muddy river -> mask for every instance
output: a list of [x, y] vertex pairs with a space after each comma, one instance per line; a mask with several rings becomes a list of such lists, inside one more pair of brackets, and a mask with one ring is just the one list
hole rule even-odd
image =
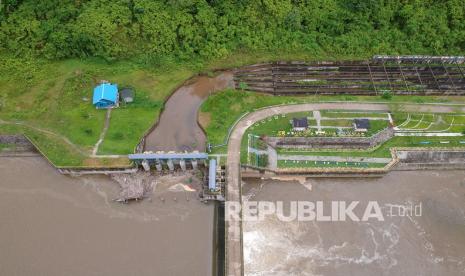
[[206, 137], [204, 133], [197, 123], [198, 110], [203, 101], [212, 93], [216, 91], [223, 90], [228, 87], [233, 87], [233, 74], [228, 72], [224, 72], [215, 77], [200, 76], [193, 79], [174, 92], [165, 104], [165, 108], [160, 117], [158, 123], [152, 132], [146, 138], [145, 151], [192, 151], [196, 150], [204, 152], [206, 147]]
[[206, 205], [196, 200], [196, 192], [187, 192], [182, 185], [189, 185], [190, 180], [183, 176], [161, 179], [157, 183], [153, 197], [142, 202], [124, 205], [112, 201], [118, 194], [119, 186], [107, 177], [70, 177], [61, 175], [40, 157], [14, 158], [0, 157], [0, 275], [48, 275], [196, 275], [200, 276], [211, 275], [212, 271], [213, 222], [214, 210], [213, 205]]
[[[245, 222], [244, 227], [244, 248], [245, 270], [247, 276], [270, 275], [452, 275], [465, 275], [465, 171], [443, 171], [441, 172], [394, 172], [380, 179], [311, 179], [303, 185], [296, 182], [259, 182], [248, 181], [244, 190], [245, 200], [283, 201], [285, 208], [290, 201], [322, 201], [326, 203], [334, 200], [341, 201], [358, 201], [362, 204], [371, 201], [378, 201], [384, 216], [384, 221], [372, 220], [365, 222], [344, 221], [334, 222], [322, 221], [294, 222], [282, 222], [272, 215], [260, 222]], [[390, 206], [421, 206], [421, 213], [402, 213]], [[363, 212], [363, 208], [355, 212]]]

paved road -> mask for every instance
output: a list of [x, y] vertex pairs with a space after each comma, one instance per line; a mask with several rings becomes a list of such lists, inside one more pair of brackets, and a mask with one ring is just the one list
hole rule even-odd
[[[250, 113], [237, 123], [231, 134], [228, 146], [227, 169], [227, 177], [226, 200], [230, 202], [242, 202], [241, 195], [240, 157], [241, 139], [248, 127], [256, 122], [278, 114], [329, 109], [348, 110], [379, 111], [389, 111], [390, 107], [386, 104], [364, 103], [313, 103], [311, 104], [285, 105], [266, 108]], [[242, 228], [242, 222], [237, 220], [230, 220], [226, 222], [226, 275], [231, 276], [242, 276], [244, 271], [243, 262]], [[405, 104], [402, 111], [429, 112], [445, 113], [458, 111], [465, 112], [465, 106], [437, 105], [413, 104]]]

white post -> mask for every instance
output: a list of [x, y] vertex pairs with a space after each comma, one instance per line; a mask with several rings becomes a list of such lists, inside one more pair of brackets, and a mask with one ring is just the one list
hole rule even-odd
[[157, 161], [155, 166], [156, 166], [157, 171], [162, 171], [162, 165], [161, 161]]
[[142, 163], [142, 165], [145, 171], [150, 171], [150, 165], [148, 161], [147, 160], [143, 160]]
[[167, 161], [167, 165], [168, 165], [170, 171], [174, 171], [174, 165], [172, 159], [168, 159]]
[[186, 171], [186, 163], [184, 159], [181, 159], [179, 162], [180, 166], [183, 171]]

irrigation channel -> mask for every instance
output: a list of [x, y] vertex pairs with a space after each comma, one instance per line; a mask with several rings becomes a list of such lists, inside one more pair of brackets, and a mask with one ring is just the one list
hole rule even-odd
[[224, 72], [213, 78], [205, 76], [200, 76], [192, 78], [174, 92], [167, 101], [163, 112], [154, 127], [145, 138], [145, 151], [171, 151], [182, 152], [186, 151], [191, 152], [195, 150], [204, 152], [206, 145], [206, 138], [205, 134], [197, 122], [198, 110], [203, 101], [212, 93], [234, 86], [232, 73], [228, 72]]

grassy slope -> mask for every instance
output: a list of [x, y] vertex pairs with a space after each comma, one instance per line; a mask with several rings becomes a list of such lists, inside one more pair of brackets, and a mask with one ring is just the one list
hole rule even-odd
[[[158, 116], [165, 99], [173, 89], [192, 74], [192, 70], [185, 68], [166, 68], [154, 70], [128, 62], [122, 62], [111, 64], [98, 60], [69, 60], [58, 62], [47, 62], [37, 61], [26, 64], [27, 68], [23, 70], [19, 59], [4, 57], [7, 62], [1, 67], [0, 89], [7, 92], [0, 96], [0, 119], [7, 121], [22, 122], [27, 126], [0, 125], [0, 133], [27, 133], [48, 157], [57, 165], [82, 165], [87, 158], [78, 152], [68, 150], [68, 146], [62, 140], [40, 132], [28, 126], [48, 130], [68, 139], [83, 151], [89, 153], [98, 139], [103, 126], [105, 111], [95, 109], [91, 102], [93, 87], [102, 79], [117, 83], [121, 86], [133, 86], [136, 90], [136, 102], [128, 107], [113, 110], [111, 124], [105, 140], [100, 149], [99, 154], [126, 154], [132, 152], [142, 135], [154, 122]], [[101, 160], [104, 164], [109, 161]]]

